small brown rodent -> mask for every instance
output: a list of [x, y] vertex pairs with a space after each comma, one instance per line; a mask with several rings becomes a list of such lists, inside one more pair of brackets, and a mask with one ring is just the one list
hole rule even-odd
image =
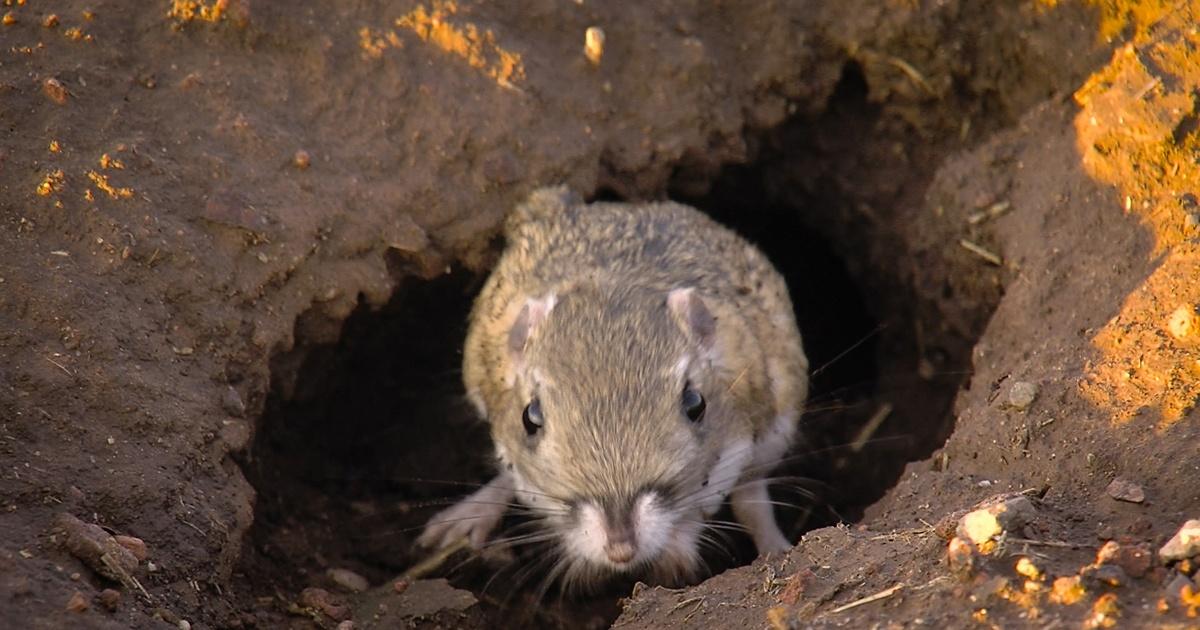
[[783, 456], [794, 436], [808, 388], [808, 365], [784, 280], [757, 248], [692, 208], [674, 203], [584, 203], [564, 188], [539, 189], [511, 215], [506, 225], [507, 247], [475, 303], [464, 350], [464, 381], [471, 403], [490, 424], [501, 473], [480, 490], [431, 519], [418, 542], [427, 546], [446, 546], [466, 536], [476, 548], [482, 546], [515, 496], [543, 522], [562, 555], [553, 572], [568, 582], [588, 581], [616, 573], [637, 573], [653, 580], [678, 583], [696, 577], [704, 524], [729, 496], [737, 520], [751, 535], [761, 554], [790, 547], [776, 522], [764, 478]]

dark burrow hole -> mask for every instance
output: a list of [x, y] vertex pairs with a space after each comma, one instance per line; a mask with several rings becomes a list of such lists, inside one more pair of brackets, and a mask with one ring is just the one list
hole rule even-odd
[[[459, 369], [467, 312], [483, 278], [457, 271], [431, 281], [403, 279], [389, 303], [376, 311], [362, 306], [341, 324], [306, 314], [297, 323], [295, 348], [274, 358], [272, 392], [243, 468], [258, 494], [254, 523], [241, 568], [243, 582], [256, 595], [293, 594], [311, 586], [331, 588], [328, 569], [346, 567], [383, 586], [424, 557], [412, 543], [431, 514], [491, 478], [490, 442], [484, 425], [473, 418], [462, 394]], [[670, 192], [673, 198], [695, 205], [758, 243], [787, 277], [814, 373], [803, 441], [777, 473], [790, 479], [772, 489], [774, 498], [794, 506], [778, 509], [781, 523], [794, 540], [810, 528], [855, 521], [896, 482], [906, 463], [926, 457], [944, 442], [951, 428], [950, 403], [964, 380], [971, 340], [919, 332], [918, 320], [929, 305], [916, 304], [904, 281], [883, 263], [854, 257], [881, 233], [877, 227], [856, 222], [854, 209], [864, 203], [885, 203], [901, 194], [867, 178], [848, 184], [835, 171], [870, 151], [878, 113], [867, 103], [861, 78], [851, 67], [821, 120], [794, 119], [760, 137], [755, 164], [726, 168], [697, 188], [682, 168]], [[616, 617], [618, 597], [628, 594], [629, 584], [617, 584], [597, 595], [563, 599], [553, 593], [537, 604], [541, 575], [523, 572], [520, 552], [516, 560], [451, 558], [439, 574], [480, 597], [489, 626], [605, 627]], [[752, 560], [752, 547], [736, 537], [729, 541], [730, 554], [708, 558], [717, 571]], [[913, 165], [912, 185], [921, 188], [932, 167]]]

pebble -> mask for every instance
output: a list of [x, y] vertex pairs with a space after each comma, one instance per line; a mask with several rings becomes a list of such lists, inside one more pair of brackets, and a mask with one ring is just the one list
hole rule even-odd
[[247, 409], [237, 389], [232, 386], [228, 386], [222, 396], [221, 403], [223, 409], [231, 416], [237, 418], [243, 418]]
[[70, 597], [66, 605], [66, 609], [70, 612], [81, 613], [86, 611], [90, 607], [86, 599], [81, 592], [75, 591]]
[[1181, 341], [1195, 335], [1200, 334], [1200, 314], [1197, 314], [1196, 308], [1189, 305], [1180, 305], [1170, 316], [1167, 327], [1172, 336]]
[[1153, 553], [1146, 545], [1136, 544], [1123, 544], [1110, 540], [1104, 544], [1098, 552], [1096, 561], [1099, 564], [1120, 566], [1127, 575], [1135, 578], [1144, 576], [1149, 570], [1152, 563]]
[[963, 578], [967, 578], [973, 574], [975, 568], [977, 555], [973, 546], [961, 537], [955, 537], [950, 540], [947, 549], [947, 560], [951, 570]]
[[300, 149], [294, 153], [293, 160], [293, 165], [297, 168], [303, 170], [308, 168], [311, 163], [311, 156], [306, 150]]
[[348, 591], [353, 592], [362, 592], [367, 590], [370, 585], [366, 578], [350, 570], [342, 568], [334, 568], [327, 571], [327, 575], [334, 583]]
[[605, 32], [599, 27], [593, 26], [586, 29], [585, 34], [585, 45], [584, 50], [586, 58], [594, 65], [599, 65], [604, 52], [605, 36]]
[[1068, 577], [1060, 577], [1054, 580], [1049, 598], [1051, 602], [1066, 605], [1071, 605], [1078, 602], [1083, 599], [1086, 594], [1086, 590], [1081, 583], [1080, 576], [1070, 576]]
[[302, 606], [315, 609], [332, 619], [336, 621], [346, 620], [350, 615], [350, 607], [338, 601], [326, 590], [314, 587], [310, 587], [303, 590], [298, 599], [298, 603]]
[[142, 539], [136, 537], [123, 535], [115, 535], [114, 540], [123, 547], [129, 550], [139, 562], [145, 561], [148, 556], [148, 552], [146, 544]]
[[1022, 557], [1016, 562], [1015, 569], [1017, 573], [1031, 580], [1040, 580], [1044, 575], [1040, 568], [1031, 560], [1026, 557]]
[[60, 80], [53, 78], [48, 78], [43, 81], [42, 88], [44, 94], [51, 100], [59, 105], [65, 105], [68, 99], [68, 91]]
[[189, 621], [181, 619], [176, 626], [181, 630], [191, 630], [191, 625]]
[[114, 589], [105, 589], [100, 592], [98, 599], [101, 606], [110, 611], [115, 612], [119, 606], [121, 597], [121, 593]]
[[1186, 576], [1179, 573], [1175, 573], [1173, 578], [1167, 582], [1166, 590], [1168, 598], [1172, 599], [1177, 603], [1182, 600], [1182, 592], [1184, 588], [1193, 586], [1192, 581]]
[[1011, 406], [1016, 410], [1023, 411], [1029, 408], [1035, 400], [1038, 392], [1038, 388], [1036, 384], [1025, 381], [1020, 381], [1013, 384], [1009, 390], [1008, 401]]
[[95, 572], [110, 579], [124, 583], [129, 581], [131, 573], [137, 568], [139, 561], [134, 554], [97, 525], [86, 523], [67, 513], [60, 513], [55, 519], [55, 528], [61, 535], [60, 540], [67, 551], [80, 560]]
[[1090, 582], [1115, 587], [1122, 586], [1128, 582], [1128, 576], [1122, 568], [1117, 565], [1103, 565], [1087, 567], [1081, 574], [1081, 577]]
[[984, 553], [989, 553], [993, 545], [992, 539], [1005, 532], [1019, 530], [1034, 519], [1037, 511], [1027, 497], [1015, 496], [989, 506], [979, 508], [967, 514], [960, 519], [957, 530], [959, 536], [972, 542]]
[[1106, 488], [1107, 494], [1112, 498], [1121, 501], [1136, 503], [1143, 503], [1145, 500], [1145, 493], [1143, 489], [1139, 484], [1120, 478], [1115, 478]]
[[1177, 532], [1158, 552], [1159, 558], [1164, 562], [1180, 561], [1200, 554], [1200, 519], [1191, 519], [1184, 523]]

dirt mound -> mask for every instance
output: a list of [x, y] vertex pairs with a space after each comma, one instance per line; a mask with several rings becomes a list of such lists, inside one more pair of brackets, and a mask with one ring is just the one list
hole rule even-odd
[[[9, 1], [1, 8], [0, 121], [9, 132], [0, 150], [0, 397], [0, 620], [15, 626], [178, 627], [444, 626], [683, 627], [736, 624], [869, 626], [899, 620], [947, 625], [1180, 620], [1196, 612], [1195, 560], [1143, 563], [1200, 505], [1194, 466], [1200, 374], [1200, 159], [1197, 3], [646, 3], [372, 3], [163, 1], [152, 12], [117, 3]], [[428, 514], [488, 476], [487, 435], [463, 407], [456, 373], [465, 312], [492, 258], [503, 213], [536, 186], [564, 182], [592, 198], [687, 200], [758, 241], [786, 273], [815, 366], [805, 445], [783, 473], [806, 481], [778, 494], [797, 507], [780, 512], [802, 542], [788, 557], [760, 559], [681, 592], [620, 584], [584, 598], [546, 597], [524, 554], [442, 563], [443, 579], [395, 580], [423, 559], [410, 544]], [[994, 540], [964, 543], [954, 524], [977, 503], [999, 494], [1029, 501], [1029, 517]], [[744, 542], [734, 538], [714, 572], [751, 561]], [[589, 26], [606, 33], [598, 63], [583, 52]]]

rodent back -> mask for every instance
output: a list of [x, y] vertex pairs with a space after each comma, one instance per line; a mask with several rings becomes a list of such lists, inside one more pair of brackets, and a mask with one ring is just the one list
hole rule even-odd
[[704, 295], [728, 299], [754, 275], [747, 253], [757, 253], [747, 242], [694, 209], [669, 202], [638, 205], [611, 203], [561, 206], [526, 215], [524, 220], [510, 222], [507, 234], [510, 245], [497, 269], [532, 293], [591, 277], [602, 277], [662, 290], [688, 286], [695, 287]]

